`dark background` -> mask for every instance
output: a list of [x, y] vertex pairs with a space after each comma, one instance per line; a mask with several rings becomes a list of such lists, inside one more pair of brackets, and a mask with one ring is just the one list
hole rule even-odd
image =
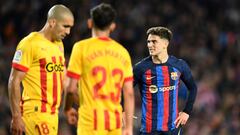
[[[198, 86], [198, 93], [193, 113], [184, 129], [184, 135], [240, 135], [240, 45], [239, 41], [240, 37], [240, 0], [132, 0], [107, 0], [103, 1], [99, 0], [7, 0], [1, 0], [0, 3], [0, 135], [4, 135], [9, 134], [9, 127], [11, 119], [7, 91], [7, 84], [11, 66], [11, 62], [16, 46], [20, 40], [31, 32], [40, 30], [46, 22], [46, 18], [47, 12], [52, 5], [62, 3], [71, 9], [75, 17], [75, 24], [71, 31], [71, 34], [64, 41], [66, 58], [68, 59], [74, 42], [86, 38], [90, 36], [90, 30], [87, 29], [87, 22], [90, 8], [101, 2], [110, 3], [116, 9], [118, 14], [117, 23], [117, 28], [111, 36], [123, 45], [129, 52], [131, 56], [133, 65], [141, 59], [148, 56], [148, 50], [146, 46], [146, 30], [153, 26], [161, 26], [168, 27], [173, 33], [173, 39], [170, 44], [169, 49], [170, 54], [186, 60], [190, 66], [194, 77]], [[75, 128], [68, 126], [61, 111], [60, 116], [60, 122], [59, 135], [69, 135], [74, 134]], [[141, 121], [139, 93], [136, 88], [136, 115], [138, 119], [134, 120], [135, 134], [137, 134]], [[180, 109], [186, 98], [186, 89], [181, 87], [179, 95], [181, 100]]]

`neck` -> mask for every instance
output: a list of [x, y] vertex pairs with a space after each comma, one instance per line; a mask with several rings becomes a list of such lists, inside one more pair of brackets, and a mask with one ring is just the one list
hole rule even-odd
[[42, 36], [43, 34], [43, 38], [44, 37], [48, 40], [52, 42], [53, 42], [53, 41], [50, 30], [48, 27], [47, 23], [39, 32]]
[[162, 64], [167, 62], [169, 56], [168, 53], [166, 53], [164, 54], [152, 56], [153, 63], [158, 64]]
[[110, 35], [110, 30], [101, 30], [93, 28], [92, 31], [92, 37], [109, 37]]

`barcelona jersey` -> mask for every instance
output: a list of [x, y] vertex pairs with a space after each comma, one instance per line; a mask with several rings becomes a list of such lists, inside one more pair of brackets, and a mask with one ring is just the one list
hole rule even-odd
[[189, 91], [188, 101], [187, 101], [185, 109], [183, 111], [189, 114], [191, 112], [196, 95], [196, 86], [194, 81], [190, 70], [186, 62], [180, 59], [178, 59], [173, 56], [169, 56], [167, 62], [162, 64], [154, 64], [150, 56], [141, 61], [135, 65], [133, 70], [134, 74], [134, 85], [138, 84], [142, 98], [142, 112], [141, 127], [140, 131], [144, 133], [149, 133], [159, 131], [169, 131], [175, 128], [174, 120], [175, 121], [178, 115], [178, 93], [180, 81], [181, 79], [185, 84]]
[[133, 80], [132, 66], [129, 54], [125, 48], [121, 45], [115, 41], [109, 38], [92, 37], [78, 42], [74, 45], [70, 59], [68, 68], [67, 72], [67, 76], [73, 78], [78, 79], [79, 88], [78, 89], [80, 106], [78, 111], [79, 115], [78, 124], [80, 128], [91, 130], [108, 130], [117, 129], [121, 128], [122, 120], [122, 108], [120, 104], [122, 87], [124, 82]]
[[62, 85], [64, 66], [65, 59], [64, 58], [64, 51], [63, 45], [61, 41], [51, 42], [44, 37], [44, 36], [37, 32], [31, 32], [28, 36], [21, 40], [17, 47], [12, 63], [12, 67], [18, 70], [25, 72], [26, 74], [22, 82], [23, 87], [22, 100], [22, 108], [24, 113], [37, 112], [45, 112], [53, 114], [58, 113], [58, 109], [60, 104], [62, 91]]

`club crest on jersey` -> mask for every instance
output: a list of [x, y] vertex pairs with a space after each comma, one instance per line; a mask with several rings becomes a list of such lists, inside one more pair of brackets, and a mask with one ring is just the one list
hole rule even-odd
[[22, 55], [22, 51], [21, 50], [17, 50], [15, 53], [13, 60], [13, 62], [20, 62]]
[[177, 80], [178, 78], [178, 72], [171, 72], [171, 79], [173, 80]]
[[62, 53], [63, 51], [63, 47], [59, 46], [59, 49]]
[[149, 87], [149, 91], [152, 93], [156, 93], [158, 90], [157, 86], [155, 85], [150, 85]]

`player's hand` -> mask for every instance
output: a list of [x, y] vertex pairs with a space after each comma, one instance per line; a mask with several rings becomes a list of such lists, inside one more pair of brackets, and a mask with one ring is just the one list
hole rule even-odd
[[123, 128], [122, 135], [133, 135], [133, 133], [132, 129]]
[[25, 133], [25, 126], [23, 121], [21, 117], [22, 116], [16, 116], [18, 117], [13, 117], [12, 119], [10, 128], [11, 132], [12, 135], [22, 135], [23, 133], [24, 131]]
[[77, 125], [78, 118], [78, 114], [76, 109], [72, 108], [68, 109], [70, 110], [65, 111], [65, 114], [67, 118], [68, 123], [72, 125]]
[[176, 126], [177, 129], [180, 125], [185, 125], [189, 117], [189, 114], [188, 114], [184, 112], [179, 112], [179, 116], [177, 118], [174, 122], [174, 123]]

